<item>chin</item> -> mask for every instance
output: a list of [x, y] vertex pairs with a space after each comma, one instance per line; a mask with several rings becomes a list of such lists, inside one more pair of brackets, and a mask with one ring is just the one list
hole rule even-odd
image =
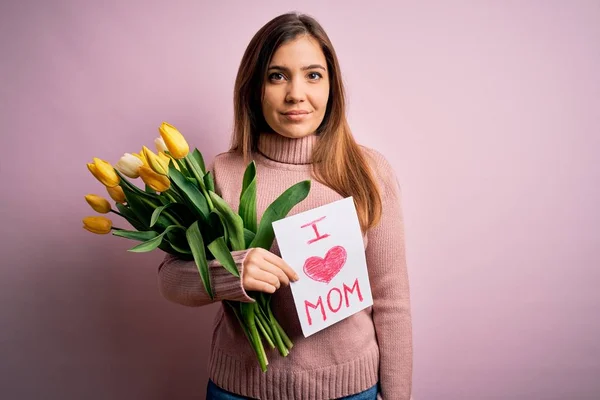
[[301, 138], [308, 136], [315, 133], [316, 129], [304, 128], [305, 127], [296, 126], [291, 128], [287, 127], [279, 127], [274, 131], [280, 135], [285, 137], [294, 139]]

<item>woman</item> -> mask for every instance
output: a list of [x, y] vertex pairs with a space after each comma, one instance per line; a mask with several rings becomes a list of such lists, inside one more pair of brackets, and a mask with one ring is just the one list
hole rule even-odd
[[235, 210], [238, 206], [244, 168], [252, 158], [257, 164], [257, 210], [259, 217], [271, 202], [288, 187], [304, 179], [313, 179], [309, 196], [291, 211], [290, 216], [353, 195], [363, 234], [374, 305], [306, 338], [303, 337], [289, 286], [298, 276], [280, 257], [276, 241], [270, 250], [252, 249], [232, 253], [241, 276], [237, 278], [212, 261], [209, 267], [216, 299], [212, 301], [205, 292], [194, 263], [167, 255], [158, 272], [161, 293], [169, 300], [188, 306], [199, 306], [222, 300], [252, 302], [246, 291], [261, 291], [273, 294], [272, 311], [294, 343], [294, 348], [287, 357], [275, 356], [269, 358], [268, 372], [263, 373], [256, 362], [256, 357], [231, 309], [221, 306], [216, 317], [209, 364], [208, 399], [367, 399], [406, 400], [410, 398], [412, 379], [412, 328], [399, 187], [391, 166], [378, 152], [356, 144], [346, 121], [344, 91], [337, 58], [330, 40], [320, 25], [308, 16], [290, 13], [282, 15], [270, 21], [256, 33], [245, 52], [236, 79], [234, 100], [235, 122], [231, 150], [217, 156], [212, 165], [217, 191]]

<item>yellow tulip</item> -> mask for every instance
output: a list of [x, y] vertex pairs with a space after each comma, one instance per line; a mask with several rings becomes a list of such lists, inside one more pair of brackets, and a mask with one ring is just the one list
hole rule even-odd
[[143, 165], [149, 166], [148, 162], [144, 154], [143, 149], [138, 153], [131, 153], [132, 155], [136, 157], [142, 161]]
[[115, 166], [120, 172], [129, 177], [134, 179], [139, 177], [138, 170], [140, 166], [144, 165], [143, 161], [133, 155], [129, 153], [125, 153], [115, 165]]
[[103, 184], [108, 187], [112, 187], [116, 186], [120, 183], [120, 179], [116, 172], [111, 164], [105, 161], [98, 158], [93, 158], [94, 163], [88, 163], [87, 166], [90, 171], [94, 176], [97, 179]]
[[139, 170], [140, 177], [145, 183], [153, 189], [159, 192], [163, 192], [167, 190], [170, 186], [170, 182], [169, 178], [163, 175], [157, 173], [150, 168], [146, 166], [142, 166]]
[[168, 168], [168, 164], [162, 159], [151, 151], [150, 149], [145, 146], [143, 146], [144, 155], [151, 169], [155, 172], [162, 175], [167, 175]]
[[177, 162], [174, 158], [163, 152], [159, 152], [161, 153], [158, 153], [158, 157], [164, 162], [165, 167], [167, 170], [168, 172], [169, 166], [169, 162], [172, 160], [175, 167], [179, 172], [180, 170], [180, 168]]
[[159, 158], [166, 162], [165, 163], [167, 170], [169, 169], [169, 164], [171, 161], [172, 159], [173, 164], [178, 171], [182, 171], [181, 170], [176, 160], [171, 156], [163, 152], [159, 152], [161, 153], [158, 153]]
[[85, 196], [85, 198], [89, 205], [97, 212], [103, 214], [110, 212], [111, 206], [109, 202], [104, 198], [100, 196], [93, 194], [89, 194]]
[[159, 137], [154, 140], [154, 141], [156, 149], [159, 154], [164, 152], [168, 150], [168, 149], [162, 137]]
[[175, 127], [165, 122], [163, 122], [159, 128], [160, 135], [164, 141], [167, 148], [172, 157], [176, 159], [180, 159], [185, 157], [189, 152], [189, 146], [184, 137]]
[[166, 165], [168, 165], [170, 159], [171, 159], [167, 154], [163, 152], [160, 152], [157, 154], [160, 160]]
[[125, 200], [126, 201], [124, 192], [121, 186], [117, 185], [119, 186], [111, 187], [106, 187], [108, 193], [112, 199], [116, 202], [121, 203], [125, 203]]
[[107, 234], [111, 232], [112, 226], [112, 222], [109, 218], [101, 216], [91, 216], [83, 218], [83, 228], [93, 233], [98, 234]]

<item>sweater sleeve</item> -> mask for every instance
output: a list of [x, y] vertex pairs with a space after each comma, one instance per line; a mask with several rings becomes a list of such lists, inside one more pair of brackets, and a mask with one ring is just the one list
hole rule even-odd
[[375, 158], [376, 167], [374, 171], [381, 182], [382, 216], [380, 223], [369, 231], [366, 255], [373, 298], [373, 319], [380, 351], [380, 363], [379, 367], [380, 381], [380, 400], [407, 400], [411, 399], [413, 358], [412, 337], [412, 328], [409, 285], [405, 252], [405, 241], [399, 184], [392, 168], [382, 155], [376, 153]]
[[250, 249], [231, 252], [240, 276], [236, 277], [228, 271], [216, 260], [212, 260], [208, 263], [213, 299], [211, 299], [205, 290], [195, 262], [184, 260], [167, 253], [158, 270], [158, 280], [160, 293], [167, 299], [175, 303], [192, 307], [197, 307], [223, 300], [246, 302], [256, 302], [253, 298], [249, 297], [242, 285], [243, 273], [243, 262]]

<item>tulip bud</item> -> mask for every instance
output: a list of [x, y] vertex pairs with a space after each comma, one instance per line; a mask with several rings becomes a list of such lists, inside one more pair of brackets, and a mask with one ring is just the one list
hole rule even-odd
[[105, 161], [98, 158], [93, 158], [94, 163], [88, 163], [87, 166], [90, 171], [94, 176], [97, 179], [103, 184], [108, 187], [112, 187], [116, 186], [120, 183], [120, 179], [111, 164]]
[[163, 122], [159, 128], [160, 135], [164, 141], [167, 148], [171, 156], [176, 159], [180, 159], [185, 157], [189, 152], [189, 146], [182, 134], [173, 126], [165, 122]]
[[176, 160], [172, 157], [163, 152], [159, 152], [158, 156], [163, 162], [164, 160], [164, 164], [167, 171], [169, 170], [169, 164], [172, 160], [173, 164], [178, 171], [180, 171], [180, 168]]
[[143, 146], [143, 150], [145, 158], [146, 158], [151, 169], [155, 172], [162, 175], [167, 175], [168, 168], [168, 164], [166, 163], [158, 156], [145, 146]]
[[163, 152], [159, 152], [158, 155], [159, 159], [166, 165], [168, 165], [170, 159], [171, 159], [167, 154]]
[[103, 214], [110, 212], [111, 206], [109, 202], [104, 198], [100, 196], [92, 194], [87, 194], [85, 198], [89, 205], [97, 212]]
[[143, 165], [149, 166], [147, 165], [149, 165], [147, 160], [144, 154], [143, 148], [139, 153], [130, 153], [137, 158], [142, 161]]
[[129, 153], [125, 153], [115, 165], [116, 169], [122, 173], [130, 178], [134, 179], [139, 177], [138, 168], [143, 165], [143, 161], [133, 155]]
[[166, 191], [170, 186], [170, 182], [169, 178], [163, 175], [157, 173], [147, 166], [143, 166], [139, 168], [139, 173], [142, 180], [155, 191], [162, 192]]
[[166, 169], [169, 170], [169, 164], [172, 160], [172, 162], [175, 168], [179, 171], [181, 171], [181, 170], [175, 158], [174, 158], [168, 154], [164, 153], [165, 152], [161, 152], [157, 155], [164, 161], [165, 161]]
[[154, 140], [154, 141], [156, 148], [156, 149], [159, 154], [163, 152], [168, 151], [168, 149], [162, 137], [159, 137]]
[[98, 234], [107, 234], [111, 232], [112, 226], [112, 221], [108, 218], [101, 216], [92, 216], [83, 218], [83, 228], [93, 233]]
[[121, 186], [117, 185], [119, 186], [111, 187], [106, 187], [107, 191], [110, 196], [115, 202], [122, 203], [122, 205], [126, 201], [124, 192]]

